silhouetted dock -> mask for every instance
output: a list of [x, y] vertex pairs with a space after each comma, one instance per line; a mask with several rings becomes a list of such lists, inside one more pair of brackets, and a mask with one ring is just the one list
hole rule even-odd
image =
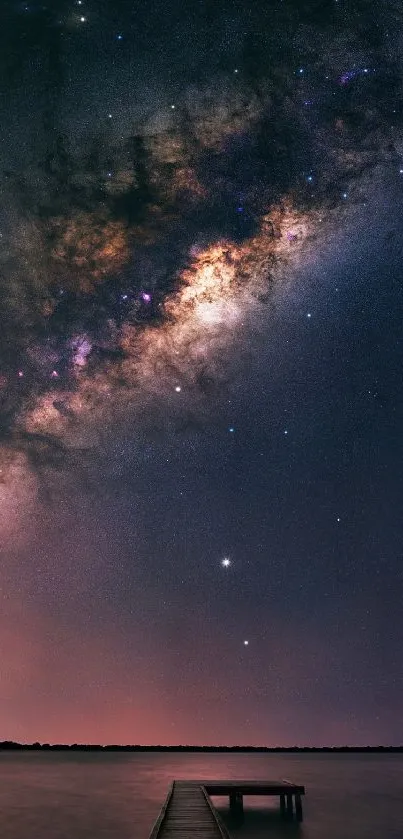
[[238, 821], [243, 820], [243, 799], [245, 795], [262, 796], [279, 796], [281, 816], [292, 820], [295, 812], [296, 821], [302, 821], [302, 797], [305, 793], [305, 788], [286, 780], [278, 781], [222, 780], [214, 781], [205, 780], [195, 781], [180, 780], [173, 782], [157, 820], [150, 835], [150, 839], [189, 839], [194, 836], [198, 839], [229, 839], [229, 834], [218, 813], [210, 800], [211, 796], [229, 796], [230, 811]]

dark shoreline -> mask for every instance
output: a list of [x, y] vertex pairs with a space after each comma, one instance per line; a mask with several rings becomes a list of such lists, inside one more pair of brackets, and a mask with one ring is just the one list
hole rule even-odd
[[36, 742], [32, 744], [20, 743], [12, 741], [1, 741], [0, 746], [0, 751], [71, 751], [142, 752], [190, 752], [223, 753], [227, 752], [246, 753], [357, 753], [403, 753], [403, 746], [331, 746], [317, 747], [301, 746], [285, 747], [243, 746], [214, 746], [180, 745], [163, 746], [159, 745], [120, 745], [112, 744], [108, 745], [92, 744], [52, 744]]

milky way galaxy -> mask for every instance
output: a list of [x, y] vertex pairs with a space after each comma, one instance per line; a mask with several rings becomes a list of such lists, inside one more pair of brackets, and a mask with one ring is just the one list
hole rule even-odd
[[[176, 378], [194, 390], [199, 381], [214, 379], [224, 346], [237, 343], [237, 329], [246, 309], [268, 299], [283, 262], [294, 261], [304, 245], [304, 261], [312, 257], [317, 238], [329, 233], [348, 210], [344, 205], [363, 201], [363, 183], [371, 170], [383, 162], [397, 162], [400, 137], [396, 108], [400, 77], [393, 62], [379, 61], [383, 38], [376, 27], [378, 43], [374, 49], [372, 28], [362, 32], [360, 18], [344, 9], [326, 26], [321, 26], [319, 9], [310, 22], [298, 25], [299, 13], [285, 3], [282, 35], [293, 33], [288, 52], [263, 63], [258, 72], [236, 69], [199, 85], [185, 85], [174, 106], [154, 112], [128, 136], [93, 132], [85, 148], [76, 145], [54, 124], [45, 136], [44, 149], [31, 168], [5, 173], [8, 212], [2, 237], [2, 359], [1, 390], [5, 460], [10, 460], [10, 449], [23, 450], [27, 457], [63, 461], [61, 445], [86, 421], [105, 423], [117, 407], [126, 416], [133, 403], [147, 401], [152, 394], [172, 391]], [[377, 93], [393, 73], [395, 91], [392, 103]], [[50, 75], [50, 85], [59, 83]]]

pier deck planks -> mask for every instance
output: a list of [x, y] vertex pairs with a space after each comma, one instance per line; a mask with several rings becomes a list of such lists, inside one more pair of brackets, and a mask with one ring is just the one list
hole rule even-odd
[[193, 836], [197, 839], [228, 839], [228, 834], [218, 815], [214, 810], [201, 784], [192, 782], [174, 781], [163, 808], [150, 836], [151, 839], [189, 839]]

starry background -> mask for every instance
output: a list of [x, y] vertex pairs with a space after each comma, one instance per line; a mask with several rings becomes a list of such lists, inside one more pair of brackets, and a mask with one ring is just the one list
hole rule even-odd
[[1, 741], [298, 745], [402, 743], [402, 667], [402, 286], [401, 281], [403, 197], [402, 22], [400, 3], [355, 1], [180, 2], [3, 0], [1, 13], [0, 408], [0, 677]]

